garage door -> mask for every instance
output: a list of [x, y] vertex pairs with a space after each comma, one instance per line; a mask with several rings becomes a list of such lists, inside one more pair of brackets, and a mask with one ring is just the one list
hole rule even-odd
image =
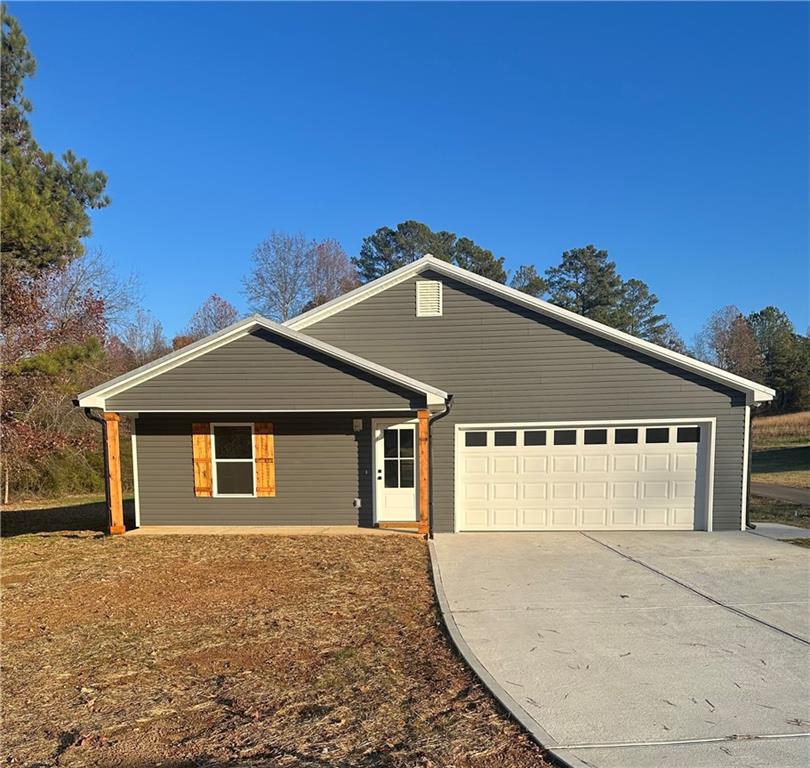
[[551, 427], [496, 428], [468, 427], [458, 433], [458, 506], [460, 530], [567, 530], [694, 529], [696, 518], [702, 520], [703, 509], [696, 508], [703, 496], [698, 490], [701, 426], [661, 424], [638, 426], [575, 427], [563, 425]]

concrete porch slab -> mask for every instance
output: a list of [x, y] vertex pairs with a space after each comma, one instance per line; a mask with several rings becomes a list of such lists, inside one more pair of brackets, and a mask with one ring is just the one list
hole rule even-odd
[[305, 536], [309, 535], [326, 536], [363, 536], [418, 535], [411, 531], [390, 530], [352, 526], [229, 526], [195, 525], [183, 526], [155, 525], [151, 526], [147, 525], [125, 532], [127, 537], [158, 535], [251, 535], [274, 536]]

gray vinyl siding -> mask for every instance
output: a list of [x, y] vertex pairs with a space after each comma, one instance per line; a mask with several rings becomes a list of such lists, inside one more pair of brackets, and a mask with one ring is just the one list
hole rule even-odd
[[[516, 305], [439, 274], [425, 272], [306, 328], [303, 332], [448, 391], [454, 395], [451, 413], [435, 422], [432, 429], [432, 512], [435, 531], [452, 531], [454, 526], [454, 425], [461, 423], [484, 422], [571, 421], [626, 419], [717, 418], [713, 511], [714, 529], [740, 529], [745, 400], [744, 394]], [[443, 281], [443, 317], [415, 317], [415, 283], [419, 278]]]
[[[137, 418], [138, 483], [141, 525], [372, 525], [371, 419], [369, 414], [226, 414], [143, 414]], [[194, 495], [191, 424], [195, 422], [240, 422], [271, 421], [274, 426], [275, 442], [276, 496], [271, 498], [199, 498]], [[363, 417], [363, 431], [353, 432], [353, 419]], [[354, 498], [361, 498], [361, 510], [353, 508]]]
[[329, 411], [355, 409], [409, 409], [424, 406], [424, 397], [268, 331], [258, 330], [108, 399], [107, 410], [163, 412], [182, 410], [239, 411], [262, 411], [305, 410]]

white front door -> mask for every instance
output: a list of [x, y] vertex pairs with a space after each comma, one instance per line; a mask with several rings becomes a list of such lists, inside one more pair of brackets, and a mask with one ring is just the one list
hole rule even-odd
[[417, 520], [416, 470], [416, 423], [412, 421], [374, 420], [375, 464], [375, 522], [401, 522]]

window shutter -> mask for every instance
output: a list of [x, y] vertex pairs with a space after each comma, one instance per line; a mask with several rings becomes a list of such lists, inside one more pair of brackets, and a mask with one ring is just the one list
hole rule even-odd
[[256, 497], [275, 497], [276, 493], [275, 478], [274, 447], [274, 439], [273, 424], [268, 422], [254, 423], [254, 449], [256, 480]]
[[212, 460], [210, 423], [192, 423], [192, 441], [194, 476], [194, 489], [196, 497], [213, 497]]

